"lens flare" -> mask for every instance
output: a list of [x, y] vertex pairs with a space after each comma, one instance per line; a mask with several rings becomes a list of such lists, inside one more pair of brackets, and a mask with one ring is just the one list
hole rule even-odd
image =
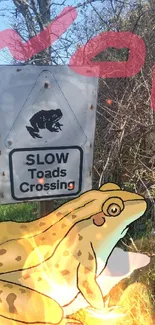
[[[67, 316], [68, 322], [74, 319], [81, 322], [81, 324], [86, 325], [154, 325], [152, 317], [152, 312], [148, 289], [143, 283], [135, 283], [130, 285], [125, 288], [123, 287], [119, 296], [116, 301], [108, 299], [103, 310], [96, 310], [91, 307], [85, 307], [86, 305], [81, 310], [81, 305], [79, 306], [79, 310], [74, 314]], [[46, 256], [49, 256], [49, 250], [51, 251], [51, 245], [37, 245], [33, 237], [32, 239], [33, 251], [29, 254], [25, 264], [22, 273], [27, 282], [26, 287], [31, 287], [34, 291], [34, 297], [32, 293], [32, 301], [38, 297], [38, 301], [36, 301], [36, 306], [29, 316], [29, 312], [24, 316], [26, 322], [32, 322], [33, 315], [39, 313], [41, 320], [46, 323], [51, 322], [55, 324], [60, 322], [59, 318], [62, 311], [62, 318], [63, 316], [63, 312], [60, 305], [56, 302], [59, 300], [60, 290], [58, 292], [57, 285], [61, 288], [61, 284], [56, 271], [51, 270], [48, 263], [48, 258], [46, 261]], [[35, 254], [37, 263], [40, 261], [37, 271], [26, 267], [31, 265], [35, 265]], [[70, 287], [66, 281], [65, 295], [69, 294]], [[35, 292], [45, 293], [35, 297]], [[30, 301], [26, 304], [30, 309]], [[116, 304], [111, 307], [111, 303]], [[49, 298], [52, 303], [49, 304]], [[37, 311], [38, 305], [40, 311]], [[99, 232], [96, 236], [100, 236]], [[53, 300], [53, 292], [55, 297]], [[69, 322], [73, 324], [73, 321]]]
[[38, 181], [39, 184], [44, 184], [44, 178], [39, 178]]
[[106, 101], [107, 104], [110, 105], [113, 103], [112, 99], [108, 98]]
[[72, 190], [73, 188], [74, 190], [74, 185], [75, 184], [71, 183], [68, 185], [68, 189]]
[[112, 301], [108, 298], [104, 309], [100, 311], [89, 307], [81, 309], [74, 314], [68, 317], [74, 318], [88, 325], [155, 325], [154, 318], [152, 308], [150, 301], [148, 288], [142, 283], [135, 283], [130, 285], [125, 289], [124, 288], [120, 289], [121, 291], [121, 297], [117, 299], [117, 306], [111, 306]]
[[[122, 307], [116, 306], [112, 308], [106, 308], [101, 311], [96, 311], [90, 308], [87, 308], [87, 309], [91, 315], [92, 314], [95, 318], [102, 320], [107, 321], [105, 320], [110, 320], [110, 321], [114, 320], [114, 322], [115, 322], [117, 318], [123, 317], [126, 315], [123, 313], [116, 313], [116, 310], [120, 309]], [[108, 322], [108, 324], [113, 324], [113, 322]], [[107, 324], [107, 322], [104, 322], [104, 324]]]

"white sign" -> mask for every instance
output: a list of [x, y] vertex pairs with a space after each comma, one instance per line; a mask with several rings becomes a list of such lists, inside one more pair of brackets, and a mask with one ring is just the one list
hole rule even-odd
[[81, 148], [76, 146], [74, 147], [42, 148], [37, 148], [31, 149], [27, 148], [23, 149], [15, 149], [11, 151], [9, 155], [10, 161], [11, 189], [12, 196], [15, 200], [32, 199], [55, 197], [64, 197], [76, 195], [80, 193], [81, 189], [83, 157], [83, 152]]
[[76, 74], [67, 66], [28, 66], [0, 66], [0, 72], [2, 77], [0, 83], [0, 173], [0, 203], [2, 204], [28, 200], [41, 200], [59, 197], [74, 197], [87, 190], [91, 189], [94, 136], [95, 136], [96, 108], [98, 84], [98, 78], [86, 77]]

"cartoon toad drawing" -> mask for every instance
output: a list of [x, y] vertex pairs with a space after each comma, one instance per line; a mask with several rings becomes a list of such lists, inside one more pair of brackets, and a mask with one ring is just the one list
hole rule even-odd
[[33, 138], [42, 138], [39, 134], [39, 130], [42, 129], [46, 129], [50, 131], [51, 132], [58, 132], [63, 129], [60, 127], [64, 125], [58, 122], [62, 117], [63, 115], [61, 110], [59, 109], [57, 109], [55, 110], [52, 109], [47, 111], [46, 110], [42, 110], [33, 115], [31, 119], [29, 120], [31, 124], [31, 126], [26, 126], [27, 129], [30, 134]]
[[6, 222], [1, 222], [0, 254], [1, 258], [0, 263], [0, 308], [0, 315], [7, 319], [8, 325], [10, 320], [15, 320], [23, 323], [28, 322], [38, 324], [47, 322], [49, 324], [62, 324], [76, 322], [63, 316], [63, 310], [76, 298], [78, 294], [81, 294], [90, 306], [96, 309], [102, 310], [104, 305], [102, 292], [97, 282], [97, 278], [103, 271], [111, 253], [119, 240], [124, 237], [129, 228], [130, 224], [142, 216], [146, 210], [147, 206], [145, 199], [140, 195], [123, 190], [115, 184], [107, 183], [102, 186], [99, 190], [91, 190], [66, 203], [50, 214], [38, 220], [26, 223]]

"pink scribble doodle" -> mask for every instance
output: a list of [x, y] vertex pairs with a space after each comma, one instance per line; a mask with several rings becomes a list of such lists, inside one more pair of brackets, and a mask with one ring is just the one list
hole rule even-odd
[[18, 33], [15, 31], [11, 29], [7, 29], [5, 30], [0, 32], [0, 49], [7, 47], [11, 53], [14, 58], [19, 61], [25, 61], [29, 59], [34, 55], [40, 52], [41, 51], [46, 49], [54, 42], [66, 31], [76, 18], [77, 17], [77, 13], [76, 9], [70, 6], [68, 7], [67, 7], [57, 16], [55, 20], [48, 25], [47, 28], [40, 32], [39, 34], [28, 41], [24, 43], [22, 41]]
[[[75, 72], [79, 73], [86, 76], [98, 76], [104, 78], [118, 78], [129, 77], [133, 76], [138, 73], [141, 69], [145, 61], [146, 50], [144, 41], [138, 36], [130, 32], [103, 32], [89, 41], [89, 42], [77, 50], [75, 54], [71, 58], [69, 64]], [[119, 49], [124, 48], [128, 48], [130, 51], [128, 60], [124, 62], [105, 62], [103, 61], [99, 62], [95, 61], [91, 61], [95, 56], [104, 50], [112, 47]], [[89, 69], [85, 66], [88, 66], [92, 69]]]
[[[74, 53], [70, 59], [69, 64], [70, 68], [75, 72], [82, 75], [91, 77], [114, 78], [122, 78], [134, 76], [141, 70], [144, 64], [146, 55], [146, 49], [145, 44], [141, 37], [130, 32], [110, 32], [104, 32], [91, 39]], [[42, 31], [36, 36], [24, 43], [18, 33], [10, 28], [0, 32], [0, 50], [7, 47], [14, 58], [18, 61], [26, 61], [41, 51], [45, 50], [63, 34], [70, 26], [74, 22], [78, 15], [76, 8], [68, 6]], [[125, 48], [129, 48], [129, 57], [127, 61], [123, 62], [103, 62], [92, 61], [93, 58], [102, 51], [111, 47], [118, 49]], [[155, 67], [154, 65], [153, 73], [153, 77], [151, 95], [151, 107], [155, 112]]]

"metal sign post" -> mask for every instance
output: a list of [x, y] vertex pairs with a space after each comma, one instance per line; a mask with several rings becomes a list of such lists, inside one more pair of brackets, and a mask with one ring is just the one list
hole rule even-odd
[[46, 67], [40, 66], [1, 66], [0, 70], [2, 78], [0, 84], [0, 173], [0, 203], [3, 204], [34, 200], [46, 200], [54, 198], [59, 198], [74, 197], [91, 188], [91, 178], [93, 155], [93, 148], [95, 129], [96, 110], [98, 79], [96, 78], [85, 77], [74, 73], [69, 67], [65, 66]]

